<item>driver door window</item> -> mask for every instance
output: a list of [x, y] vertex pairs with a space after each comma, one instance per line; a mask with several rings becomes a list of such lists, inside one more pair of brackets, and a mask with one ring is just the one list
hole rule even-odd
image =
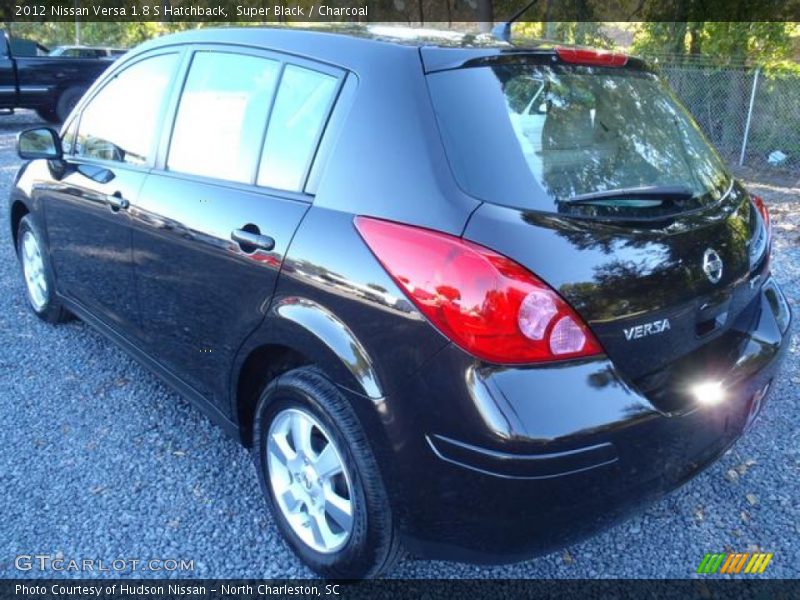
[[100, 90], [83, 110], [78, 130], [75, 156], [99, 160], [111, 161], [140, 166], [147, 164], [152, 156], [161, 111], [177, 62], [178, 54], [164, 54], [142, 60], [123, 71]]

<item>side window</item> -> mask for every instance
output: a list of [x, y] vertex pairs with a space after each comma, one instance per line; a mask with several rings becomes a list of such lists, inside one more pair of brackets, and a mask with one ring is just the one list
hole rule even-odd
[[75, 156], [121, 162], [134, 165], [142, 165], [147, 163], [157, 135], [158, 118], [177, 63], [177, 54], [165, 54], [142, 60], [123, 71], [101, 89], [83, 110], [78, 130]]
[[337, 77], [293, 65], [286, 65], [271, 116], [258, 171], [257, 184], [289, 191], [301, 191], [304, 178], [317, 146], [318, 139], [326, 121], [337, 85]]
[[229, 53], [200, 51], [195, 54], [183, 90], [175, 121], [167, 162], [168, 170], [250, 184], [255, 171], [261, 142], [280, 69], [279, 61], [252, 56]]

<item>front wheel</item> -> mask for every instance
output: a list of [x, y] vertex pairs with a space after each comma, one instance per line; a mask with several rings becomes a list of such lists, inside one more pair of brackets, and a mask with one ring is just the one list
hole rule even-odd
[[55, 292], [55, 283], [48, 255], [45, 250], [41, 232], [30, 214], [23, 217], [19, 223], [17, 235], [17, 252], [25, 285], [27, 299], [32, 310], [40, 318], [51, 323], [63, 322], [69, 319], [69, 313], [64, 309]]
[[253, 453], [262, 489], [280, 530], [293, 550], [304, 563], [321, 576], [340, 579], [353, 579], [377, 576], [390, 568], [398, 558], [400, 550], [380, 472], [364, 432], [354, 412], [336, 387], [317, 368], [303, 367], [284, 374], [266, 388], [257, 407], [254, 426]]

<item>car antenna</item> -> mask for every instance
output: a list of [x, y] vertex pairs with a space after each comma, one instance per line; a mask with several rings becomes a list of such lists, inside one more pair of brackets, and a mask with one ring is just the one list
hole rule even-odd
[[533, 0], [516, 13], [510, 17], [508, 21], [497, 24], [491, 31], [491, 35], [496, 39], [504, 42], [511, 43], [511, 28], [514, 22], [515, 22], [526, 12], [536, 4], [539, 0]]

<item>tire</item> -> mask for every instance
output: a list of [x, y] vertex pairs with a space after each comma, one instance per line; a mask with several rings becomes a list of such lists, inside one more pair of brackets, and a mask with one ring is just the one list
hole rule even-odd
[[73, 86], [68, 88], [61, 93], [56, 104], [55, 111], [55, 116], [57, 117], [58, 121], [63, 123], [67, 118], [77, 103], [78, 103], [85, 92], [85, 89]]
[[53, 124], [57, 124], [61, 122], [57, 114], [54, 110], [45, 108], [41, 108], [36, 110], [37, 115], [42, 119]]
[[49, 255], [43, 242], [41, 231], [29, 213], [22, 218], [18, 227], [17, 238], [17, 252], [28, 304], [33, 312], [44, 321], [51, 323], [60, 323], [68, 320], [72, 317], [62, 305], [55, 292], [55, 281]]
[[[319, 370], [313, 367], [302, 367], [285, 373], [267, 386], [258, 403], [254, 420], [252, 452], [262, 490], [280, 531], [296, 555], [311, 569], [323, 577], [337, 579], [359, 579], [377, 576], [389, 570], [399, 558], [401, 551], [384, 485], [369, 443], [355, 413], [334, 384]], [[311, 466], [311, 477], [305, 476], [303, 467], [286, 467], [278, 457], [285, 454], [302, 466], [302, 445], [293, 441], [295, 418], [312, 420], [308, 455], [318, 457], [304, 464]], [[343, 471], [321, 485], [322, 491], [309, 480], [323, 481], [319, 458], [330, 454], [328, 445], [331, 441]], [[349, 526], [339, 527], [344, 511], [334, 518], [333, 508], [340, 505], [342, 497], [349, 497], [351, 521]], [[327, 525], [330, 534], [326, 539], [337, 540], [325, 549], [319, 547], [322, 537], [317, 533]], [[305, 502], [294, 502], [309, 489]], [[328, 501], [331, 489], [337, 497], [335, 502]], [[290, 496], [291, 502], [276, 499], [276, 492], [284, 499]], [[286, 453], [276, 450], [279, 446], [288, 449]], [[280, 489], [298, 490], [288, 493]], [[295, 510], [287, 510], [293, 503]]]

